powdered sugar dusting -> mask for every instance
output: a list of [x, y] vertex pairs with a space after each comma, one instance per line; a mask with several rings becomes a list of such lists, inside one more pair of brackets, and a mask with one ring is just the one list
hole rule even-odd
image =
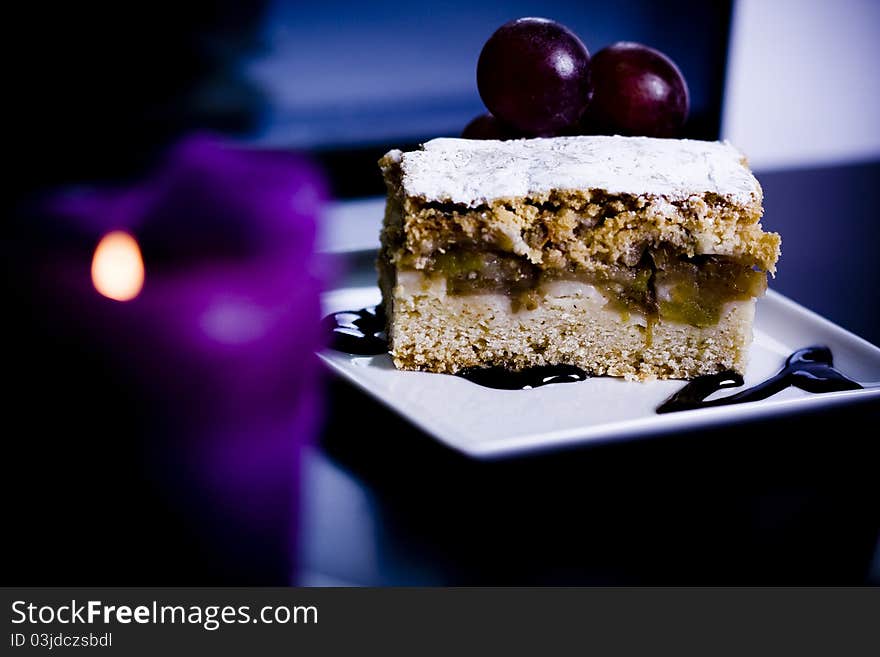
[[597, 189], [616, 194], [651, 195], [676, 200], [707, 193], [717, 194], [738, 205], [761, 199], [761, 190], [757, 180], [743, 163], [743, 155], [728, 142], [717, 142], [613, 136], [582, 136], [505, 141], [440, 138], [425, 143], [421, 150], [402, 153], [400, 157], [405, 194], [427, 200], [460, 203], [472, 207], [500, 198], [515, 198], [557, 190], [576, 190]]

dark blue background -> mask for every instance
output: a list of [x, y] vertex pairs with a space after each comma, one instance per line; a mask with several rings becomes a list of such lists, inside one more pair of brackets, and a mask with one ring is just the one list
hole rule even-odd
[[371, 2], [338, 0], [316, 3], [276, 0], [271, 3], [257, 33], [262, 48], [244, 68], [246, 75], [266, 93], [267, 109], [257, 134], [272, 144], [314, 147], [418, 141], [431, 136], [456, 135], [472, 117], [484, 111], [475, 82], [476, 62], [484, 42], [501, 23], [523, 16], [546, 16], [565, 24], [583, 40], [591, 54], [616, 41], [636, 41], [661, 49], [679, 65], [688, 82], [696, 130], [707, 137], [716, 137], [730, 8], [730, 2], [622, 0], [617, 1], [567, 0], [489, 2], [454, 0], [427, 3], [386, 0]]

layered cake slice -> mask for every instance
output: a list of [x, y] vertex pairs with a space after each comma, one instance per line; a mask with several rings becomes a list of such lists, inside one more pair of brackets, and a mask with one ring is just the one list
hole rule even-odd
[[411, 152], [390, 151], [379, 161], [389, 191], [378, 262], [391, 354], [397, 368], [452, 373], [475, 366], [497, 366], [518, 370], [533, 366], [569, 364], [593, 374], [640, 378], [689, 378], [728, 369], [744, 372], [757, 297], [765, 291], [767, 273], [774, 273], [780, 247], [779, 235], [761, 230], [762, 191], [740, 152], [728, 143], [634, 137], [585, 136], [507, 141], [436, 139]]

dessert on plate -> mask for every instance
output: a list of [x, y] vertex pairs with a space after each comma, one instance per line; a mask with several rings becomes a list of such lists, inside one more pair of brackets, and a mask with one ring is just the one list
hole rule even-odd
[[397, 368], [452, 373], [471, 367], [495, 366], [518, 370], [534, 366], [569, 364], [593, 374], [636, 378], [689, 378], [725, 370], [745, 371], [756, 300], [765, 290], [767, 273], [773, 274], [780, 249], [780, 236], [761, 230], [762, 190], [739, 151], [728, 143], [618, 136], [580, 136], [499, 141], [437, 138], [410, 152], [390, 151], [379, 161], [389, 191], [378, 263], [391, 354]]

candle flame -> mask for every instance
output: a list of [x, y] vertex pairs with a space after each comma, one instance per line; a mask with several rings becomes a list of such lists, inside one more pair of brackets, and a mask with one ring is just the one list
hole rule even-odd
[[92, 262], [91, 273], [95, 289], [101, 294], [117, 301], [128, 301], [134, 299], [140, 292], [144, 284], [145, 272], [141, 251], [135, 238], [124, 231], [113, 231], [104, 236], [96, 247]]

